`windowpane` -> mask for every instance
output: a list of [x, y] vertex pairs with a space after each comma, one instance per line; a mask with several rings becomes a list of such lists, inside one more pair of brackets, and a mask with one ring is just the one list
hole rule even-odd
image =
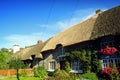
[[81, 69], [80, 62], [78, 61], [72, 61], [71, 66], [72, 70], [80, 70]]
[[50, 64], [50, 70], [55, 70], [55, 65], [56, 67], [55, 61], [51, 61]]

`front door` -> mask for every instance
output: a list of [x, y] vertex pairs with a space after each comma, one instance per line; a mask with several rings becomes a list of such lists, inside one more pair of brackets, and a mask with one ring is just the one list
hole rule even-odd
[[60, 61], [60, 70], [64, 70], [65, 68], [65, 61]]

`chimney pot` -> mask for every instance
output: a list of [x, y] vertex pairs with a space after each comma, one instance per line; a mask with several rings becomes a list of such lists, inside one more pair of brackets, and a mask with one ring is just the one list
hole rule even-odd
[[42, 40], [38, 40], [37, 43], [38, 44], [42, 44], [43, 43]]

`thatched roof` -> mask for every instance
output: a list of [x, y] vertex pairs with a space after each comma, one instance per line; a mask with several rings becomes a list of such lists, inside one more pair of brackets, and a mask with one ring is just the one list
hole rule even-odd
[[84, 41], [86, 41], [92, 39], [93, 39], [104, 36], [103, 34], [110, 35], [108, 34], [120, 33], [120, 6], [117, 7], [109, 10], [108, 10], [99, 14], [97, 14], [94, 16], [86, 20], [85, 21], [78, 24], [58, 34], [48, 41], [48, 43], [43, 47], [42, 51], [52, 50], [55, 49], [57, 44], [63, 44], [61, 45], [65, 46], [77, 43]]
[[44, 44], [38, 44], [33, 46], [32, 46], [30, 50], [26, 53], [24, 55], [22, 58], [22, 60], [26, 60], [27, 59], [33, 55], [35, 55], [35, 58], [42, 58], [41, 52], [40, 54], [42, 48]]
[[62, 32], [55, 36], [50, 40], [49, 41], [44, 47], [42, 50], [43, 51], [55, 49], [57, 44], [62, 44], [64, 46], [71, 44], [72, 44], [83, 41], [88, 40], [89, 40], [90, 36], [91, 38], [91, 33], [93, 29], [93, 26], [96, 20], [97, 15], [87, 20], [72, 27]]
[[[32, 47], [28, 47], [24, 48], [20, 49], [21, 50], [13, 54], [10, 58], [10, 59], [14, 58], [18, 58], [22, 59], [22, 58], [26, 52], [27, 53], [31, 48]], [[31, 57], [28, 58], [31, 60]]]
[[29, 59], [27, 60], [32, 60], [32, 57], [30, 56], [35, 55], [36, 58], [42, 58], [41, 52], [40, 54], [42, 48], [44, 45], [44, 43], [41, 44], [38, 44], [31, 46], [26, 47], [22, 49], [16, 53], [13, 54], [11, 58], [20, 58], [22, 60], [26, 60]]
[[108, 35], [113, 34], [111, 35], [115, 34], [119, 34], [120, 32], [120, 6], [113, 8], [109, 10], [105, 11], [101, 14], [99, 16], [96, 20], [93, 31], [91, 37], [91, 39], [101, 37], [105, 35]]

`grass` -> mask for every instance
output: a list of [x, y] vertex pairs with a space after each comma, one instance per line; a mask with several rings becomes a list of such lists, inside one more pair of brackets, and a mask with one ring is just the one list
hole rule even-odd
[[[95, 73], [88, 73], [84, 74], [80, 74], [78, 78], [70, 78], [68, 79], [71, 80], [78, 80], [82, 79], [89, 80], [98, 80], [98, 79]], [[42, 80], [40, 78], [36, 77], [20, 77], [20, 80]], [[17, 78], [15, 77], [4, 77], [0, 76], [0, 80], [17, 80]], [[54, 80], [56, 78], [52, 78], [49, 80]], [[64, 80], [69, 80], [65, 78], [64, 78], [63, 79]], [[63, 78], [62, 77], [60, 77], [61, 79]]]
[[[40, 78], [36, 77], [20, 77], [20, 80], [40, 80]], [[0, 78], [0, 80], [17, 80], [17, 78], [15, 77], [4, 77]]]

